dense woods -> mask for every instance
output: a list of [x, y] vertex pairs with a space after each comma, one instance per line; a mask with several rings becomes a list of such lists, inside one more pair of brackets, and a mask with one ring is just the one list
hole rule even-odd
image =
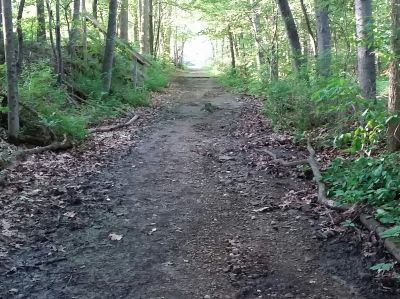
[[72, 140], [82, 139], [88, 134], [87, 127], [103, 119], [123, 114], [130, 106], [147, 105], [148, 91], [157, 90], [166, 86], [173, 64], [170, 58], [174, 45], [182, 43], [177, 33], [178, 27], [173, 24], [171, 15], [179, 9], [174, 5], [155, 1], [127, 1], [47, 0], [23, 1], [2, 1], [2, 38], [4, 42], [0, 48], [1, 63], [5, 66], [1, 71], [3, 80], [1, 85], [2, 93], [1, 124], [7, 133], [2, 136], [13, 143], [26, 143], [36, 145], [45, 145], [66, 137]]

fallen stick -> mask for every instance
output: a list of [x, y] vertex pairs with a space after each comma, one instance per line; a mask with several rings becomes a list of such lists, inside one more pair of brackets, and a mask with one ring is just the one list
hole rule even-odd
[[[354, 206], [346, 205], [337, 206], [334, 201], [327, 199], [326, 194], [326, 187], [322, 180], [322, 176], [315, 158], [315, 151], [312, 147], [310, 141], [308, 141], [307, 148], [310, 153], [309, 162], [314, 174], [315, 179], [318, 184], [318, 198], [319, 202], [331, 208], [340, 210], [344, 212], [348, 212], [355, 208]], [[382, 238], [382, 233], [388, 229], [383, 226], [369, 215], [364, 214], [360, 214], [358, 218], [363, 225], [370, 231], [376, 233], [377, 236], [383, 240], [385, 248], [394, 256], [396, 260], [400, 262], [400, 244], [397, 244], [391, 240]]]
[[382, 238], [382, 233], [387, 230], [387, 228], [383, 226], [378, 222], [376, 220], [365, 214], [361, 214], [363, 215], [360, 215], [360, 220], [363, 225], [369, 230], [376, 233], [376, 235], [380, 237], [383, 240], [385, 248], [399, 261], [400, 261], [400, 244], [397, 244], [391, 240]]
[[346, 211], [353, 207], [352, 206], [346, 205], [342, 205], [338, 206], [336, 202], [327, 198], [326, 195], [326, 186], [323, 182], [322, 179], [322, 175], [319, 169], [319, 166], [317, 161], [316, 160], [315, 155], [316, 155], [315, 151], [311, 145], [311, 143], [308, 139], [307, 144], [307, 148], [310, 154], [307, 160], [312, 170], [314, 177], [314, 179], [318, 185], [318, 201], [332, 209]]
[[104, 132], [108, 132], [125, 127], [129, 126], [140, 118], [138, 117], [140, 116], [136, 115], [134, 117], [127, 122], [125, 123], [112, 126], [106, 127], [102, 127], [90, 129], [88, 130], [90, 134]]
[[277, 155], [270, 151], [265, 149], [260, 149], [262, 150], [257, 150], [264, 153], [265, 153], [273, 158], [273, 161], [271, 162], [275, 162], [280, 164], [283, 166], [287, 167], [291, 167], [295, 166], [304, 165], [308, 163], [308, 160], [306, 159], [291, 161], [286, 161], [277, 157]]
[[13, 155], [9, 165], [4, 170], [0, 172], [0, 185], [3, 186], [7, 178], [7, 169], [8, 169], [14, 166], [24, 158], [29, 155], [42, 153], [48, 151], [66, 150], [72, 147], [72, 143], [66, 138], [61, 142], [55, 142], [47, 146], [34, 148], [32, 149], [27, 149], [19, 151], [18, 151]]

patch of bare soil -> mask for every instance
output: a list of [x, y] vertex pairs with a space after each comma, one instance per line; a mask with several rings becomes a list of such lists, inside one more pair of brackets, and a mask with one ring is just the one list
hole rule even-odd
[[[395, 285], [375, 280], [367, 266], [384, 256], [377, 241], [360, 230], [349, 233], [337, 224], [338, 215], [316, 204], [314, 185], [307, 172], [300, 169], [288, 169], [275, 164], [260, 149], [267, 149], [286, 160], [302, 158], [307, 153], [296, 145], [290, 136], [274, 133], [268, 123], [259, 113], [260, 104], [255, 100], [239, 98], [222, 90], [209, 77], [188, 75], [178, 77], [164, 94], [155, 95], [159, 108], [148, 108], [135, 111], [141, 119], [129, 128], [96, 135], [83, 147], [64, 153], [33, 156], [11, 171], [0, 197], [0, 298], [171, 298], [398, 298]], [[365, 254], [365, 244], [369, 244], [371, 254]]]

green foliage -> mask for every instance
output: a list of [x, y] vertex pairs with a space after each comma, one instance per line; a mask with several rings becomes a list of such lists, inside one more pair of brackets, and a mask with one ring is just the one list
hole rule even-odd
[[400, 161], [399, 155], [395, 154], [390, 154], [378, 158], [364, 157], [354, 160], [335, 159], [323, 176], [324, 182], [328, 184], [328, 196], [338, 198], [341, 202], [348, 203], [367, 203], [377, 208], [376, 217], [384, 223], [400, 223], [400, 210], [398, 204], [398, 200], [400, 192], [400, 170], [397, 166]]
[[65, 134], [75, 139], [83, 139], [86, 135], [86, 120], [79, 115], [77, 108], [69, 108], [69, 96], [66, 90], [57, 85], [55, 77], [47, 62], [41, 62], [31, 65], [23, 71], [20, 87], [20, 94], [21, 100], [25, 105], [30, 107], [36, 111], [39, 119], [32, 119], [32, 115], [24, 120], [25, 122], [23, 128], [26, 134], [30, 135], [35, 127], [34, 123], [37, 121], [51, 129], [60, 138]]
[[374, 109], [376, 110], [367, 109], [360, 116], [356, 124], [356, 128], [350, 132], [349, 132], [336, 136], [334, 143], [335, 147], [346, 148], [346, 152], [353, 154], [360, 153], [370, 156], [374, 150], [380, 148], [385, 136], [385, 131], [387, 119], [387, 114], [384, 109]]
[[385, 231], [381, 234], [381, 237], [385, 239], [388, 238], [399, 238], [400, 236], [400, 226], [395, 226]]
[[145, 86], [147, 90], [154, 91], [159, 91], [168, 86], [169, 82], [169, 78], [173, 71], [173, 66], [171, 62], [166, 59], [162, 59], [158, 60], [153, 60], [151, 65], [146, 71], [146, 75]]
[[394, 266], [394, 264], [390, 263], [379, 263], [381, 264], [377, 264], [371, 267], [370, 266], [370, 270], [377, 271], [379, 273], [386, 272], [392, 270]]

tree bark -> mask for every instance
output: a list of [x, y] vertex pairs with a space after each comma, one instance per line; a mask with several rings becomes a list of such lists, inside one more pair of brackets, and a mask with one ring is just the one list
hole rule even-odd
[[256, 0], [250, 0], [251, 10], [251, 20], [253, 31], [255, 41], [256, 57], [256, 61], [257, 67], [259, 74], [261, 71], [262, 65], [265, 65], [264, 52], [262, 48], [260, 30], [261, 25], [260, 16], [260, 12], [258, 6], [258, 1]]
[[324, 77], [328, 77], [330, 75], [331, 65], [331, 35], [329, 15], [328, 8], [326, 1], [320, 0], [315, 0], [316, 11], [317, 33], [318, 46], [317, 69], [318, 74]]
[[45, 11], [45, 7], [44, 0], [36, 0], [37, 16], [37, 26], [38, 24], [37, 31], [37, 41], [40, 42], [45, 42], [46, 40], [46, 30]]
[[4, 64], [5, 62], [4, 41], [4, 35], [3, 20], [3, 16], [1, 0], [0, 1], [0, 42], [0, 64]]
[[[393, 115], [400, 114], [400, 71], [399, 67], [400, 61], [400, 0], [391, 0], [392, 10], [392, 56], [390, 66], [390, 79], [389, 100], [388, 107], [389, 113]], [[389, 150], [393, 152], [400, 150], [400, 120], [393, 120], [389, 122], [388, 135], [388, 142]]]
[[60, 15], [60, 0], [56, 0], [56, 22], [55, 26], [56, 42], [57, 62], [57, 80], [58, 84], [61, 84], [63, 80], [64, 69], [61, 45], [61, 36]]
[[150, 1], [148, 0], [140, 0], [141, 22], [140, 43], [140, 49], [142, 54], [146, 54], [150, 53], [150, 25], [149, 21], [150, 13]]
[[228, 28], [228, 33], [229, 45], [231, 57], [231, 66], [234, 71], [236, 68], [236, 60], [234, 47], [234, 43], [233, 34], [230, 28]]
[[98, 19], [98, 0], [93, 0], [92, 7], [92, 14], [95, 19]]
[[120, 21], [120, 38], [125, 41], [128, 42], [129, 38], [129, 22], [128, 3], [129, 5], [128, 0], [122, 0], [121, 2]]
[[23, 12], [25, 5], [25, 0], [21, 0], [19, 6], [17, 16], [17, 26], [18, 46], [18, 53], [16, 65], [17, 75], [21, 74], [24, 55], [24, 46], [22, 26], [21, 22], [22, 20]]
[[312, 28], [309, 16], [307, 10], [307, 9], [304, 3], [304, 0], [300, 0], [300, 3], [301, 9], [303, 13], [306, 24], [307, 29], [308, 33], [311, 37], [313, 41], [314, 53], [317, 53], [317, 47], [318, 49], [317, 40], [313, 31]]
[[70, 55], [74, 56], [76, 53], [76, 49], [78, 41], [79, 30], [80, 22], [80, 0], [74, 0], [73, 3], [73, 8], [72, 25], [69, 44], [69, 49]]
[[[86, 62], [88, 58], [88, 52], [87, 31], [87, 20], [85, 16], [83, 19], [83, 34], [82, 38], [83, 46], [82, 44], [83, 50], [83, 60]], [[82, 13], [86, 14], [87, 13], [86, 8], [86, 0], [81, 0], [82, 4], [81, 2]]]
[[54, 68], [56, 74], [57, 72], [57, 52], [54, 40], [53, 31], [53, 22], [54, 24], [53, 12], [52, 12], [49, 0], [46, 0], [46, 6], [48, 14], [48, 18], [49, 36], [51, 45], [54, 59]]
[[372, 0], [355, 0], [356, 30], [358, 41], [358, 80], [362, 96], [367, 99], [376, 100], [376, 74], [375, 57], [373, 44], [374, 42], [372, 8]]
[[9, 112], [8, 113], [8, 137], [11, 142], [17, 142], [19, 135], [19, 110], [18, 87], [18, 79], [17, 74], [15, 52], [13, 36], [12, 4], [10, 0], [2, 0], [3, 21], [4, 29], [4, 35], [5, 55], [7, 71], [7, 95]]
[[288, 39], [292, 53], [294, 64], [295, 69], [299, 72], [303, 64], [303, 60], [301, 50], [301, 46], [298, 31], [293, 17], [292, 12], [288, 3], [288, 0], [277, 0], [278, 6], [284, 21]]
[[110, 0], [109, 9], [109, 15], [107, 32], [106, 39], [106, 43], [103, 61], [102, 71], [103, 91], [109, 93], [111, 88], [112, 72], [113, 64], [114, 50], [116, 31], [116, 25], [117, 16], [118, 4], [117, 0]]

